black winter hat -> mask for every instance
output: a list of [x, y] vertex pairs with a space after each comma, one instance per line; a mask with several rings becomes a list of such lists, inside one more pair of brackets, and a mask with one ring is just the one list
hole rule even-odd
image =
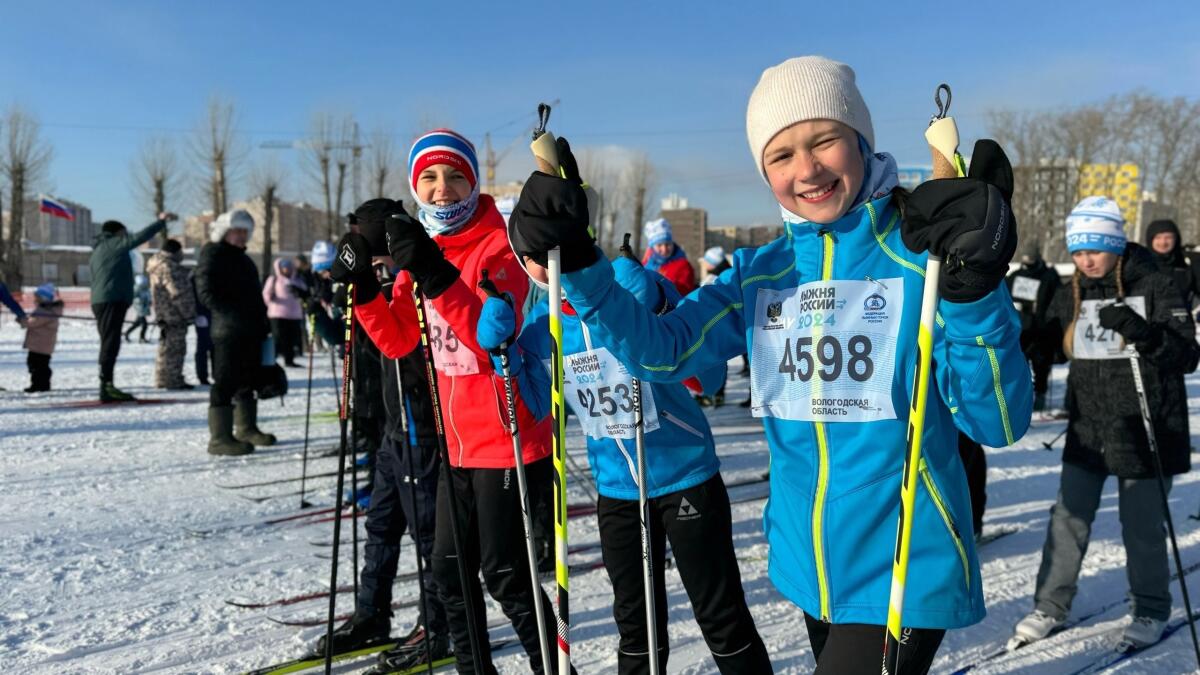
[[366, 201], [353, 212], [360, 233], [366, 238], [371, 250], [372, 255], [384, 256], [389, 254], [386, 241], [386, 233], [385, 229], [388, 219], [395, 214], [404, 213], [402, 201], [383, 198], [377, 198]]
[[169, 253], [174, 253], [182, 251], [182, 247], [179, 241], [173, 239], [169, 239], [162, 245], [162, 251]]
[[115, 234], [126, 229], [122, 222], [114, 220], [108, 220], [102, 224], [102, 232]]
[[1146, 246], [1150, 246], [1156, 235], [1169, 232], [1175, 235], [1177, 248], [1181, 243], [1180, 230], [1174, 221], [1169, 219], [1159, 219], [1151, 222], [1147, 227], [1144, 237], [1144, 242]]

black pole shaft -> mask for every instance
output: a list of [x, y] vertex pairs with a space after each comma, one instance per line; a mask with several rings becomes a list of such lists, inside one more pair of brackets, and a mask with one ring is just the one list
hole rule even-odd
[[417, 486], [417, 478], [414, 471], [412, 454], [414, 449], [409, 433], [407, 404], [405, 398], [405, 388], [399, 358], [393, 360], [396, 376], [401, 428], [403, 439], [401, 447], [405, 454], [407, 472], [409, 480], [409, 494], [411, 510], [413, 516], [409, 524], [415, 549], [421, 608], [420, 614], [423, 618], [423, 640], [427, 663], [427, 672], [433, 673], [433, 662], [431, 641], [428, 622], [430, 609], [426, 591], [426, 582], [422, 548], [422, 539], [416, 494]]
[[325, 675], [331, 675], [333, 659], [333, 636], [336, 611], [337, 581], [342, 500], [345, 478], [345, 466], [347, 450], [349, 393], [351, 374], [353, 338], [353, 283], [347, 288], [347, 300], [345, 320], [342, 384], [339, 401], [340, 433], [339, 463], [333, 523], [333, 534], [330, 579], [330, 591], [328, 609], [325, 652]]
[[358, 608], [358, 593], [359, 589], [358, 572], [358, 548], [359, 544], [358, 531], [358, 519], [359, 515], [358, 502], [358, 483], [357, 468], [358, 464], [357, 443], [356, 439], [359, 431], [358, 423], [352, 415], [350, 421], [351, 431], [350, 436], [351, 482], [352, 487], [350, 505], [352, 516], [352, 551], [353, 589], [355, 598], [354, 605], [356, 612]]
[[437, 372], [434, 365], [430, 327], [426, 319], [424, 299], [418, 284], [413, 285], [413, 298], [420, 331], [426, 371], [441, 458], [441, 471], [447, 481], [438, 488], [447, 490], [447, 498], [450, 511], [451, 531], [460, 583], [463, 593], [464, 606], [467, 617], [469, 642], [476, 673], [485, 673], [480, 645], [479, 626], [476, 620], [476, 607], [464, 556], [465, 549], [460, 528], [458, 503], [454, 497], [449, 454], [439, 393]]
[[1198, 666], [1200, 666], [1200, 640], [1197, 635], [1190, 599], [1169, 505], [1168, 492], [1150, 411], [1139, 361], [1140, 356], [1135, 352], [1130, 355], [1130, 361], [1148, 442], [1148, 447], [1153, 460], [1162, 503], [1164, 517], [1166, 521], [1173, 554], [1185, 607], [1186, 617], [1190, 631]]
[[310, 315], [309, 320], [308, 360], [305, 423], [302, 463], [302, 472], [300, 490], [300, 509], [308, 508], [312, 505], [305, 500], [306, 490], [307, 465], [310, 436], [311, 407], [312, 399], [312, 385], [314, 366], [314, 355], [315, 347], [313, 338], [315, 333], [315, 318]]

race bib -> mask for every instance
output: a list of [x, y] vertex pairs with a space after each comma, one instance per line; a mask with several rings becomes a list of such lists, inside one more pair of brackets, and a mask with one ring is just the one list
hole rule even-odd
[[[1074, 358], [1095, 360], [1112, 359], [1128, 359], [1130, 354], [1125, 350], [1126, 345], [1121, 335], [1112, 330], [1104, 328], [1099, 323], [1099, 311], [1102, 307], [1116, 303], [1115, 299], [1107, 300], [1082, 300], [1074, 328], [1073, 344]], [[1145, 304], [1144, 297], [1125, 297], [1125, 303], [1145, 319]]]
[[865, 422], [897, 418], [891, 394], [897, 340], [903, 305], [903, 278], [890, 278], [878, 282], [846, 280], [820, 281], [785, 290], [758, 289], [752, 339], [751, 410], [753, 415], [801, 421], [842, 422]]
[[[616, 359], [607, 348], [601, 347], [592, 350], [564, 356], [564, 394], [580, 422], [586, 435], [595, 438], [609, 438], [632, 439], [636, 437], [633, 379], [627, 368]], [[651, 387], [643, 382], [641, 392], [645, 434], [658, 429], [659, 423]]]
[[1024, 276], [1014, 276], [1013, 279], [1011, 294], [1014, 299], [1032, 302], [1036, 301], [1038, 291], [1040, 287], [1040, 280]]
[[452, 376], [472, 375], [480, 372], [478, 360], [475, 354], [461, 342], [453, 328], [432, 308], [431, 304], [427, 303], [425, 305], [430, 331], [430, 344], [435, 368], [441, 373]]

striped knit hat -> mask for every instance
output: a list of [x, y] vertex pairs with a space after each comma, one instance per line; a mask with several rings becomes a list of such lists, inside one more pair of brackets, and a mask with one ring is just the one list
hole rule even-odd
[[1119, 205], [1113, 200], [1104, 196], [1089, 196], [1080, 201], [1072, 210], [1066, 219], [1066, 243], [1068, 251], [1072, 253], [1081, 250], [1088, 250], [1114, 253], [1119, 255], [1124, 251], [1127, 241], [1124, 229], [1125, 220], [1121, 214]]
[[477, 185], [479, 173], [478, 162], [474, 146], [464, 137], [449, 129], [435, 129], [418, 138], [411, 148], [409, 158], [409, 175], [410, 185], [415, 190], [418, 178], [424, 169], [437, 164], [447, 164], [462, 172], [467, 178], [473, 188]]

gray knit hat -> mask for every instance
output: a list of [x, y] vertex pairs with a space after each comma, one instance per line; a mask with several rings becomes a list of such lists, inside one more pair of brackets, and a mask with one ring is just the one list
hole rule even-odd
[[799, 122], [816, 119], [830, 119], [846, 124], [862, 135], [870, 147], [874, 149], [874, 132], [869, 111], [855, 83], [855, 72], [847, 65], [819, 56], [804, 56], [790, 59], [765, 70], [750, 97], [747, 110], [747, 135], [754, 162], [765, 179], [762, 154], [770, 140], [783, 129]]

